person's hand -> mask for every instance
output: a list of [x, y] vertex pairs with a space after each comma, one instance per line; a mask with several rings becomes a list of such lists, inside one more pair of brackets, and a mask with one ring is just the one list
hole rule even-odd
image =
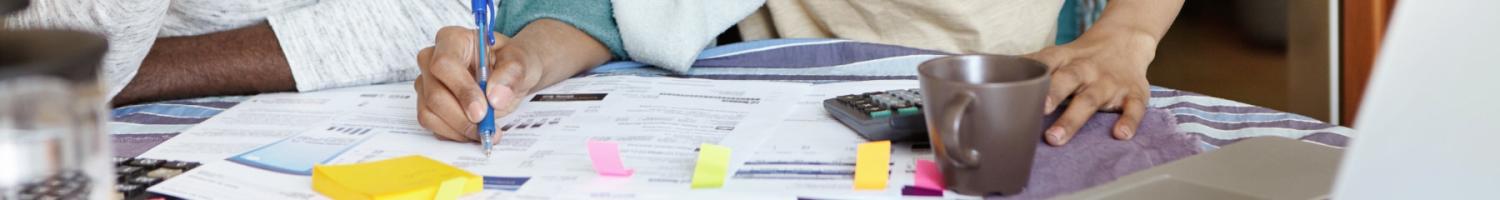
[[[433, 132], [440, 139], [465, 142], [477, 141], [476, 124], [485, 116], [488, 106], [494, 106], [496, 118], [508, 114], [525, 94], [537, 85], [541, 72], [537, 69], [528, 70], [525, 66], [541, 66], [530, 63], [536, 59], [517, 42], [501, 34], [494, 34], [495, 42], [487, 51], [490, 55], [486, 62], [490, 69], [487, 93], [482, 93], [475, 78], [477, 67], [476, 30], [461, 27], [451, 26], [442, 28], [438, 33], [435, 40], [435, 46], [422, 49], [418, 54], [418, 64], [422, 73], [414, 83], [418, 98], [418, 121], [425, 128]], [[498, 140], [501, 134], [496, 134], [494, 140]]]
[[1053, 125], [1045, 131], [1044, 139], [1051, 145], [1059, 146], [1067, 143], [1096, 111], [1115, 112], [1122, 112], [1121, 116], [1114, 124], [1112, 134], [1114, 138], [1123, 140], [1132, 138], [1145, 112], [1150, 95], [1146, 74], [1148, 65], [1152, 62], [1157, 42], [1153, 37], [1128, 31], [1092, 30], [1077, 40], [1065, 45], [1049, 47], [1026, 56], [1042, 62], [1051, 68], [1051, 82], [1046, 101], [1045, 114], [1051, 114], [1057, 110], [1062, 101], [1069, 101], [1067, 107]]
[[[602, 64], [612, 58], [609, 50], [590, 36], [569, 24], [551, 19], [542, 19], [531, 22], [512, 38], [495, 32], [495, 44], [488, 47], [489, 58], [486, 62], [490, 71], [486, 91], [482, 94], [475, 77], [477, 66], [474, 59], [477, 55], [475, 30], [461, 27], [443, 27], [436, 36], [434, 46], [422, 49], [417, 55], [421, 73], [414, 83], [418, 98], [418, 122], [440, 139], [464, 142], [477, 141], [476, 125], [485, 115], [487, 104], [495, 109], [495, 118], [499, 118], [512, 112], [525, 97], [539, 89], [564, 80], [586, 69]], [[497, 132], [492, 140], [498, 141], [502, 134]]]

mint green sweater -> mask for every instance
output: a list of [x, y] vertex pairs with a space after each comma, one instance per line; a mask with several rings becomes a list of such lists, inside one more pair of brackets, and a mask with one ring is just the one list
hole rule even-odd
[[628, 59], [620, 34], [613, 16], [611, 0], [500, 0], [499, 5], [499, 11], [492, 27], [496, 31], [509, 36], [513, 36], [529, 23], [538, 19], [548, 18], [567, 23], [583, 31], [608, 48], [615, 59]]

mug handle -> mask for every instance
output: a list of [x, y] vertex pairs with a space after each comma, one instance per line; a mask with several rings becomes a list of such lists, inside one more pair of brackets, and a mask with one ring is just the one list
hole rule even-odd
[[[963, 148], [962, 145], [967, 143], [959, 143], [960, 140], [966, 138], [961, 130], [962, 121], [966, 112], [976, 98], [974, 94], [966, 92], [953, 99], [953, 102], [946, 107], [942, 120], [948, 126], [942, 126], [938, 127], [942, 133], [954, 133], [952, 134], [942, 134], [944, 143], [943, 147], [946, 153], [947, 158], [956, 166], [965, 168], [977, 165], [977, 161], [979, 152], [973, 150], [969, 148]], [[959, 150], [970, 149], [967, 151], [957, 151], [955, 148]]]

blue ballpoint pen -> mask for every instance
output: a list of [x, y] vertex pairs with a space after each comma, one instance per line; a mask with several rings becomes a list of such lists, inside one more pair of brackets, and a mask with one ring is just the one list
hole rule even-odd
[[[472, 9], [475, 16], [475, 21], [476, 27], [479, 32], [476, 36], [478, 40], [476, 47], [479, 54], [476, 58], [478, 63], [476, 78], [482, 93], [487, 91], [487, 79], [489, 76], [489, 72], [487, 64], [487, 50], [489, 45], [493, 43], [490, 20], [494, 18], [490, 0], [472, 0]], [[492, 138], [495, 133], [494, 116], [493, 109], [487, 101], [485, 117], [478, 123], [478, 135], [481, 141], [484, 154], [490, 156], [493, 143]]]

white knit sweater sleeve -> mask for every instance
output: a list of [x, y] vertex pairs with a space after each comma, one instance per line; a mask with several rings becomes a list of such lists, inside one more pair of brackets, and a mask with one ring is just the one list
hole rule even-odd
[[633, 60], [681, 73], [687, 71], [700, 52], [711, 44], [718, 35], [750, 14], [766, 2], [763, 0], [613, 0], [614, 13], [627, 54]]
[[29, 8], [5, 19], [5, 29], [31, 29], [74, 30], [92, 33], [106, 38], [109, 42], [109, 48], [102, 62], [101, 83], [106, 90], [108, 99], [117, 95], [133, 77], [153, 44], [169, 7], [169, 0], [34, 0]]
[[342, 87], [412, 80], [420, 74], [416, 60], [416, 53], [422, 48], [432, 45], [437, 31], [444, 26], [472, 26], [472, 16], [468, 11], [468, 0], [323, 0], [317, 4], [289, 12], [270, 16], [268, 20], [282, 47], [299, 91], [309, 91]]

